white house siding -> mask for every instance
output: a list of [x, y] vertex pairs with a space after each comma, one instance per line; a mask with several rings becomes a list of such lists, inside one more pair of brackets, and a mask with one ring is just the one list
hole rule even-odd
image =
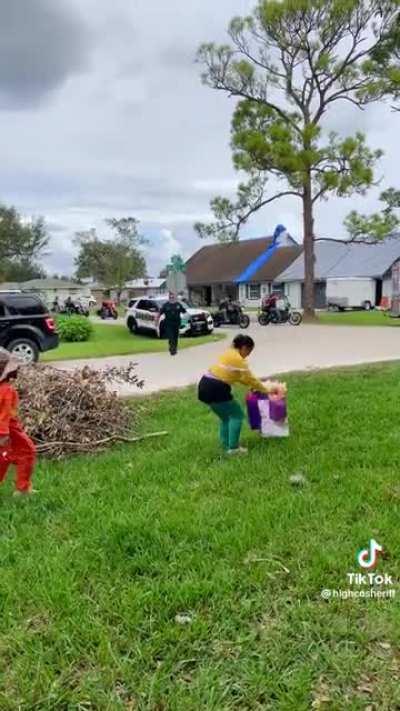
[[239, 300], [241, 304], [245, 307], [256, 307], [260, 306], [261, 299], [269, 293], [271, 289], [271, 286], [269, 282], [265, 283], [255, 284], [239, 284]]
[[[298, 309], [302, 307], [302, 282], [298, 281], [292, 281], [290, 282], [285, 282], [285, 292], [293, 308], [297, 308]], [[393, 290], [392, 285], [392, 275], [384, 277], [382, 285], [382, 296], [391, 298]], [[346, 281], [343, 279], [343, 297], [347, 296]]]
[[301, 282], [297, 281], [292, 282], [286, 282], [284, 290], [287, 297], [292, 307], [297, 309], [301, 308], [302, 292], [301, 286]]
[[[165, 288], [147, 288], [133, 288], [123, 289], [120, 294], [120, 302], [127, 302], [133, 299], [141, 297], [145, 298], [149, 298], [157, 296], [166, 295], [168, 293]], [[110, 296], [112, 300], [118, 300], [118, 290], [112, 289], [110, 292]]]
[[272, 288], [270, 283], [262, 283], [261, 286], [261, 298], [262, 298], [270, 293], [271, 289]]
[[87, 288], [84, 287], [75, 289], [64, 288], [56, 288], [39, 290], [35, 290], [50, 307], [54, 303], [56, 296], [60, 304], [63, 304], [69, 296], [74, 300], [82, 299], [83, 301], [88, 300], [91, 296], [91, 291]]

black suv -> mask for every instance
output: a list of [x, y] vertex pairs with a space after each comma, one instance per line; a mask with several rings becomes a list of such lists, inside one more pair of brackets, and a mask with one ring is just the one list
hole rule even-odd
[[55, 323], [41, 299], [34, 294], [22, 293], [0, 293], [0, 346], [17, 355], [29, 364], [37, 361], [40, 353], [57, 347], [59, 342]]

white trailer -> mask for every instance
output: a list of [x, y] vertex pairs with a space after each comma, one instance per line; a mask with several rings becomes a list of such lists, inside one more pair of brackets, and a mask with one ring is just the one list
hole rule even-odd
[[326, 284], [326, 299], [329, 310], [361, 309], [369, 310], [375, 306], [376, 296], [376, 283], [374, 278], [328, 278]]

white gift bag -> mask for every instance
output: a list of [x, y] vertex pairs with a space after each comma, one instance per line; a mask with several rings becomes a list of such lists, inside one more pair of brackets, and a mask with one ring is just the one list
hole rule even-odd
[[266, 438], [289, 437], [289, 428], [288, 419], [279, 421], [275, 421], [270, 418], [270, 405], [269, 400], [263, 400], [259, 399], [258, 404], [261, 417], [261, 436]]

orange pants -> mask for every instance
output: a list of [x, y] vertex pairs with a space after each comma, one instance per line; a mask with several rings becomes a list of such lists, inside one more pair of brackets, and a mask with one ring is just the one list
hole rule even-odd
[[5, 479], [9, 466], [12, 464], [16, 466], [16, 487], [18, 491], [28, 491], [31, 487], [31, 480], [36, 460], [36, 449], [34, 444], [30, 438], [24, 432], [20, 423], [17, 419], [13, 418], [10, 420], [9, 433], [9, 442], [4, 448], [0, 448], [0, 483]]

